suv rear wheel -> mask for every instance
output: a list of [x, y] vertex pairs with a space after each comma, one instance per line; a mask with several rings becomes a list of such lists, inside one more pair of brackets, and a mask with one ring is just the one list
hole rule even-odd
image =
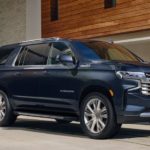
[[81, 105], [81, 126], [84, 132], [90, 137], [96, 139], [103, 139], [108, 138], [113, 136], [117, 133], [121, 126], [116, 122], [116, 118], [112, 105], [107, 97], [101, 94], [96, 92], [97, 93], [92, 93], [88, 95], [84, 98], [83, 102]]
[[0, 91], [0, 126], [7, 126], [12, 125], [15, 121], [17, 117], [18, 116], [14, 115], [10, 104], [7, 96], [3, 91]]

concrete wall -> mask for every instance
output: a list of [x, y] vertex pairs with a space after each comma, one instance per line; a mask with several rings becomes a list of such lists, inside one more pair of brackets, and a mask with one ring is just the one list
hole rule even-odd
[[26, 0], [0, 0], [0, 45], [10, 43], [12, 43], [24, 40], [26, 39]]
[[41, 38], [41, 0], [0, 0], [0, 45], [11, 43], [14, 43], [26, 40]]
[[146, 40], [148, 41], [133, 42], [129, 43], [125, 44], [127, 43], [121, 44], [123, 45], [132, 51], [139, 56], [144, 60], [150, 62], [150, 40]]
[[25, 0], [27, 1], [26, 8], [27, 12], [26, 10], [27, 13], [26, 18], [26, 38], [27, 40], [41, 38], [41, 0]]

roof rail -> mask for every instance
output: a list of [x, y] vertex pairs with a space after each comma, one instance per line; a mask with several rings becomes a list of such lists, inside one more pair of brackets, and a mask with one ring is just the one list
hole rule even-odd
[[30, 40], [22, 41], [19, 43], [24, 43], [37, 41], [42, 41], [44, 39], [40, 38], [42, 39], [34, 39]]
[[56, 37], [51, 37], [49, 38], [42, 38], [29, 40], [23, 41], [21, 43], [33, 42], [36, 41], [34, 42], [38, 41], [49, 40], [54, 40], [52, 39], [58, 40], [62, 38]]
[[0, 48], [6, 46], [10, 46], [22, 44], [23, 45], [27, 43], [34, 42], [42, 41], [47, 40], [59, 40], [63, 38], [55, 37], [51, 37], [49, 38], [44, 38], [34, 39], [30, 40], [22, 41], [15, 43], [4, 44], [0, 45]]

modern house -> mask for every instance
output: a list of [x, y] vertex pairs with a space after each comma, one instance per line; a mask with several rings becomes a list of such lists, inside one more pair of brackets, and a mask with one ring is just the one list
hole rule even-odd
[[120, 44], [124, 45], [129, 48], [142, 57], [146, 60], [150, 60], [150, 1], [148, 0], [83, 0], [13, 0], [15, 1], [7, 0], [1, 0], [0, 9], [0, 43], [37, 38], [45, 38], [53, 36], [55, 37], [76, 38], [92, 38], [102, 40], [113, 41]]

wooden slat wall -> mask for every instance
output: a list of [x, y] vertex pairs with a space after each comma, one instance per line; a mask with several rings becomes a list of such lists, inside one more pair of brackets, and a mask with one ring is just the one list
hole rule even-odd
[[73, 38], [88, 38], [93, 37], [110, 35], [120, 33], [136, 31], [150, 29], [150, 0], [117, 0], [117, 6], [113, 8], [105, 9], [104, 8], [104, 0], [59, 0], [59, 19], [60, 20], [51, 22], [50, 15], [50, 0], [42, 0], [42, 37], [49, 37], [53, 36]]

